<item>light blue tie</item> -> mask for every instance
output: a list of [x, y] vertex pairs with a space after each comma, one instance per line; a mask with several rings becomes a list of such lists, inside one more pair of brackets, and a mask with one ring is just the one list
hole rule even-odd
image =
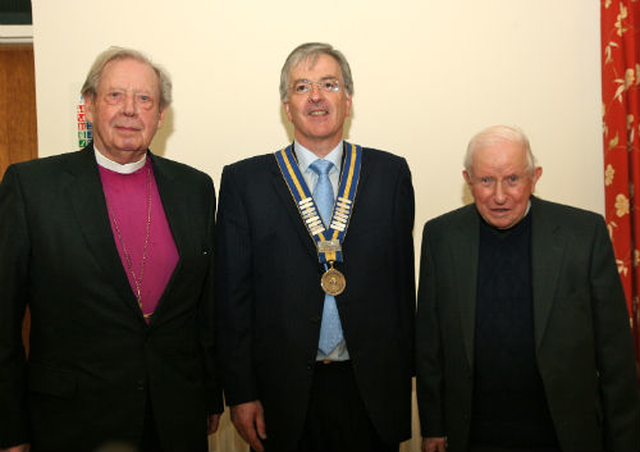
[[[325, 294], [325, 296], [318, 349], [327, 356], [343, 339], [343, 334], [335, 297]], [[332, 162], [326, 160], [318, 159], [311, 164], [310, 168], [319, 176], [314, 189], [313, 196], [325, 226], [329, 224], [334, 203], [334, 198], [333, 189], [328, 174], [334, 166]]]

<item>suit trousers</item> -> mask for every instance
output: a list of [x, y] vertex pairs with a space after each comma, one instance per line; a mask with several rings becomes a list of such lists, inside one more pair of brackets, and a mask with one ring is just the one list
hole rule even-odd
[[380, 438], [367, 413], [365, 405], [359, 393], [350, 361], [325, 363], [318, 361], [315, 367], [307, 413], [303, 433], [296, 450], [301, 451], [330, 451], [397, 452], [400, 444], [387, 444]]
[[150, 397], [148, 395], [145, 404], [145, 410], [142, 430], [140, 439], [137, 445], [130, 442], [115, 440], [105, 442], [92, 452], [162, 452], [163, 450], [160, 444], [158, 433], [152, 410]]

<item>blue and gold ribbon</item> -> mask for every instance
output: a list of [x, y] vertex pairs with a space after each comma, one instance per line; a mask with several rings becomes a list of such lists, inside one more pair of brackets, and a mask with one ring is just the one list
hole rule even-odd
[[275, 153], [275, 157], [284, 179], [295, 202], [304, 224], [316, 245], [319, 261], [323, 263], [343, 262], [342, 246], [351, 218], [359, 180], [362, 158], [362, 150], [360, 146], [344, 142], [345, 156], [337, 195], [328, 228], [324, 225], [312, 195], [301, 173], [293, 152], [293, 146], [291, 145]]

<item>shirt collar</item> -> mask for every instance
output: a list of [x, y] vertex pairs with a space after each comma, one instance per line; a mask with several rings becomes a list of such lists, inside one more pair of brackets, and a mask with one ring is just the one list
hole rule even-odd
[[110, 159], [105, 156], [96, 148], [94, 143], [94, 154], [98, 165], [109, 170], [122, 174], [130, 174], [135, 172], [145, 166], [147, 156], [145, 152], [144, 156], [138, 161], [134, 162], [125, 164], [121, 164]]
[[[294, 142], [294, 148], [300, 169], [304, 173], [312, 163], [319, 158], [312, 152], [297, 142]], [[343, 154], [343, 141], [341, 140], [337, 146], [327, 155], [323, 158], [333, 163], [338, 172], [340, 173]]]

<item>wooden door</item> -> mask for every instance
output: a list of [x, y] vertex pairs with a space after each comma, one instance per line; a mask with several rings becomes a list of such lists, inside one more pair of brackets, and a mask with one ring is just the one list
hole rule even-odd
[[[33, 44], [0, 44], [0, 181], [9, 164], [32, 159], [37, 157], [37, 133]], [[29, 313], [24, 318], [23, 336], [26, 351], [28, 351]]]

